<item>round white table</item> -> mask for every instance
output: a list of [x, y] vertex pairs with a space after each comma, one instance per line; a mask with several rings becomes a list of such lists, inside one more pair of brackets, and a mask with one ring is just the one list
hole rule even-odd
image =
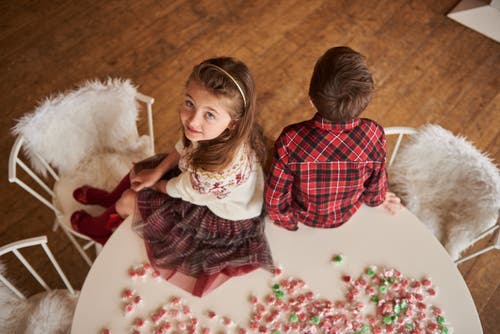
[[[437, 295], [432, 298], [432, 304], [442, 308], [447, 322], [451, 324], [454, 333], [482, 333], [480, 321], [470, 293], [460, 273], [442, 246], [419, 220], [405, 209], [396, 216], [391, 216], [381, 208], [370, 208], [363, 205], [348, 223], [336, 229], [313, 229], [301, 224], [298, 231], [291, 232], [266, 222], [266, 233], [275, 263], [282, 267], [285, 277], [296, 276], [307, 282], [309, 289], [330, 300], [344, 299], [345, 285], [342, 281], [342, 275], [350, 274], [356, 277], [371, 265], [391, 267], [400, 271], [406, 276], [418, 279], [429, 277], [437, 288]], [[206, 315], [208, 309], [229, 317], [236, 323], [248, 324], [252, 306], [248, 301], [249, 295], [262, 296], [269, 294], [273, 275], [261, 269], [240, 277], [233, 278], [202, 298], [195, 297], [162, 279], [146, 278], [131, 279], [128, 272], [131, 267], [148, 262], [143, 241], [131, 228], [131, 221], [126, 219], [109, 240], [95, 261], [83, 285], [74, 316], [71, 333], [100, 333], [106, 327], [113, 333], [130, 333], [131, 325], [137, 316], [148, 318], [160, 306], [167, 303], [173, 296], [180, 297], [191, 309], [193, 314], [208, 325], [211, 321]], [[131, 316], [123, 314], [124, 302], [121, 297], [125, 288], [130, 288], [144, 300]], [[334, 265], [331, 260], [335, 254], [343, 254], [344, 262]], [[141, 333], [149, 333], [146, 326]]]

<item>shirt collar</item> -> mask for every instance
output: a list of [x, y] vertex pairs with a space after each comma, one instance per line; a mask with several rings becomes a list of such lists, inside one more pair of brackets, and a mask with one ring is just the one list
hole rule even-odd
[[354, 128], [359, 125], [361, 119], [357, 118], [345, 122], [335, 123], [325, 118], [318, 113], [317, 112], [311, 120], [311, 121], [315, 127], [318, 127], [326, 130], [330, 130], [334, 132], [339, 132], [348, 131]]

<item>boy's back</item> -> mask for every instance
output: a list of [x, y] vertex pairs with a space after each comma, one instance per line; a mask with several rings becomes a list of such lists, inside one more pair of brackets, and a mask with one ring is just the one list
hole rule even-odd
[[348, 220], [356, 211], [362, 203], [372, 206], [377, 206], [383, 203], [387, 186], [385, 168], [385, 136], [381, 126], [369, 119], [358, 119], [341, 125], [329, 122], [317, 113], [313, 119], [286, 127], [276, 142], [274, 160], [267, 183], [265, 200], [269, 216], [277, 224], [289, 229], [296, 229], [297, 222], [316, 227], [336, 227]]
[[368, 104], [373, 93], [373, 81], [361, 55], [347, 47], [329, 49], [317, 62], [310, 84], [309, 96], [318, 113], [310, 120], [291, 125], [285, 128], [275, 144], [275, 152], [270, 175], [266, 183], [265, 198], [267, 213], [275, 223], [291, 230], [297, 229], [298, 222], [317, 227], [337, 227], [349, 219], [363, 202], [371, 206], [378, 206], [384, 202], [387, 189], [387, 183], [385, 167], [385, 136], [382, 127], [373, 121], [358, 117]]

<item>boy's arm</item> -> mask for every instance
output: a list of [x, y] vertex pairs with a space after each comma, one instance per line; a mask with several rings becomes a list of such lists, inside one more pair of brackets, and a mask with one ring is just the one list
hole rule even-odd
[[266, 211], [275, 224], [283, 227], [289, 230], [298, 230], [297, 223], [293, 221], [293, 218], [291, 204], [292, 199], [291, 190], [293, 177], [286, 165], [287, 154], [283, 145], [279, 145], [279, 138], [275, 148], [275, 153], [268, 178], [267, 177], [265, 188], [265, 201]]
[[372, 174], [365, 183], [365, 191], [363, 192], [362, 199], [365, 204], [372, 207], [381, 205], [385, 200], [387, 189], [387, 175], [385, 167], [385, 163], [380, 163], [377, 167], [377, 164]]

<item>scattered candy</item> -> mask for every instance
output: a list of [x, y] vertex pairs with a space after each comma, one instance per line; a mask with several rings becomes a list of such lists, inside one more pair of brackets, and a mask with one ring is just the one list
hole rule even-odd
[[123, 300], [124, 299], [130, 299], [133, 295], [133, 291], [129, 289], [125, 289], [122, 293]]
[[128, 313], [132, 313], [130, 312], [134, 311], [134, 304], [130, 303], [126, 304], [125, 303], [124, 310], [126, 314]]
[[[429, 299], [436, 295], [436, 288], [430, 278], [416, 279], [405, 277], [397, 269], [369, 266], [357, 278], [347, 273], [342, 275], [341, 279], [345, 286], [344, 300], [333, 301], [321, 298], [314, 291], [307, 289], [306, 282], [299, 278], [282, 278], [283, 271], [280, 267], [274, 273], [273, 283], [269, 285], [271, 292], [260, 298], [253, 294], [248, 297], [251, 313], [247, 324], [236, 324], [227, 316], [221, 317], [219, 321], [212, 323], [212, 329], [202, 324], [208, 320], [193, 317], [191, 308], [176, 296], [169, 297], [169, 301], [145, 318], [137, 317], [130, 324], [129, 333], [143, 333], [164, 334], [175, 333], [210, 334], [219, 327], [219, 332], [244, 334], [251, 333], [284, 334], [300, 333], [315, 334], [331, 333], [340, 334], [374, 334], [417, 333], [447, 334], [451, 331], [441, 309], [429, 303]], [[121, 296], [125, 315], [133, 313], [138, 305], [145, 301], [131, 288], [127, 288], [122, 291]], [[128, 275], [133, 280], [139, 277], [157, 277], [161, 275], [148, 263], [129, 268]], [[341, 255], [335, 255], [331, 260], [336, 263], [341, 263], [346, 259]], [[205, 313], [210, 320], [216, 318], [217, 314], [211, 309]], [[111, 329], [103, 328], [99, 334], [111, 334]], [[222, 325], [227, 328], [220, 331]]]
[[336, 263], [342, 263], [343, 261], [344, 260], [342, 255], [337, 255], [333, 257], [332, 261]]
[[145, 323], [145, 320], [141, 318], [136, 318], [134, 322], [134, 325], [139, 328], [143, 327]]

